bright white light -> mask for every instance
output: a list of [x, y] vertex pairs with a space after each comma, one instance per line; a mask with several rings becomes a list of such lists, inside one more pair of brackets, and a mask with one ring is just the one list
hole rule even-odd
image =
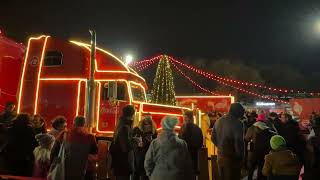
[[316, 22], [314, 27], [315, 31], [315, 32], [320, 33], [320, 20]]
[[126, 55], [125, 58], [125, 63], [126, 65], [130, 64], [133, 60], [133, 56], [131, 55]]
[[256, 102], [256, 106], [275, 106], [275, 103], [271, 102]]

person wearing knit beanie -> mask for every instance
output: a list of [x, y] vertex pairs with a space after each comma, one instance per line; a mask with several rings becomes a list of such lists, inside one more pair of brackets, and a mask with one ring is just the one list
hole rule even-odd
[[264, 113], [260, 113], [257, 118], [257, 121], [266, 121], [266, 117]]
[[286, 142], [284, 138], [282, 136], [278, 135], [273, 135], [270, 141], [270, 145], [273, 150], [269, 152], [270, 153], [266, 155], [264, 159], [264, 164], [262, 170], [262, 174], [267, 177], [271, 180], [295, 180], [299, 179], [299, 175], [301, 168], [300, 164], [299, 159], [296, 154], [294, 154], [291, 150], [287, 149]]
[[285, 149], [286, 147], [286, 142], [284, 138], [282, 136], [278, 135], [274, 135], [271, 139], [270, 141], [270, 145], [272, 149], [276, 151]]
[[179, 122], [178, 118], [174, 116], [167, 116], [163, 118], [161, 124], [163, 130], [168, 131], [173, 131], [175, 127]]
[[147, 176], [152, 180], [168, 179], [169, 180], [193, 180], [193, 173], [191, 156], [188, 150], [187, 143], [183, 140], [176, 136], [174, 129], [179, 122], [178, 118], [174, 116], [166, 116], [162, 119], [161, 123], [163, 131], [159, 135], [156, 139], [152, 141], [149, 147], [145, 156], [144, 164], [144, 168]]

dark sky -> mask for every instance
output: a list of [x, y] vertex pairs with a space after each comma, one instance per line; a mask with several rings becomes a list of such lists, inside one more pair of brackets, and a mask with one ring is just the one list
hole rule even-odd
[[159, 53], [166, 53], [183, 58], [206, 58], [211, 60], [222, 58], [238, 59], [248, 62], [260, 63], [277, 62], [285, 63], [300, 67], [304, 70], [317, 70], [320, 64], [319, 60], [320, 54], [320, 32], [315, 34], [314, 25], [318, 18], [320, 22], [320, 1], [304, 0], [292, 0], [288, 1], [282, 0], [259, 0], [215, 1], [211, 4], [206, 4], [199, 1], [193, 1], [193, 3], [159, 3], [149, 4], [137, 3], [133, 4], [123, 3], [116, 4], [109, 0], [94, 1], [58, 0], [52, 1], [6, 0], [0, 2], [0, 25], [6, 32], [8, 36], [25, 42], [27, 37], [34, 34], [46, 33], [57, 37], [89, 40], [88, 28], [92, 27], [96, 28], [98, 45], [110, 49], [118, 55], [130, 52], [138, 59], [152, 56]]

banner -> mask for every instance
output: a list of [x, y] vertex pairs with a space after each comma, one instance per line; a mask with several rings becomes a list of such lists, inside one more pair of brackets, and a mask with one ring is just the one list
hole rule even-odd
[[304, 121], [305, 120], [309, 120], [310, 118], [311, 113], [314, 112], [319, 113], [320, 111], [320, 98], [305, 98], [301, 99], [292, 99], [290, 100], [290, 104], [292, 108], [292, 110], [295, 116], [299, 116], [300, 120]]
[[234, 102], [234, 97], [232, 96], [176, 96], [177, 104], [179, 106], [191, 108], [197, 108], [206, 113], [209, 112], [215, 111], [222, 112], [228, 112], [229, 110], [230, 105]]

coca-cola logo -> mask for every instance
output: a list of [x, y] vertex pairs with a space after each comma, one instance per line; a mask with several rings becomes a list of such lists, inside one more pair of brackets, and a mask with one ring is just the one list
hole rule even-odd
[[105, 107], [102, 107], [100, 110], [100, 114], [116, 114], [117, 112], [117, 108], [113, 107], [109, 108]]

